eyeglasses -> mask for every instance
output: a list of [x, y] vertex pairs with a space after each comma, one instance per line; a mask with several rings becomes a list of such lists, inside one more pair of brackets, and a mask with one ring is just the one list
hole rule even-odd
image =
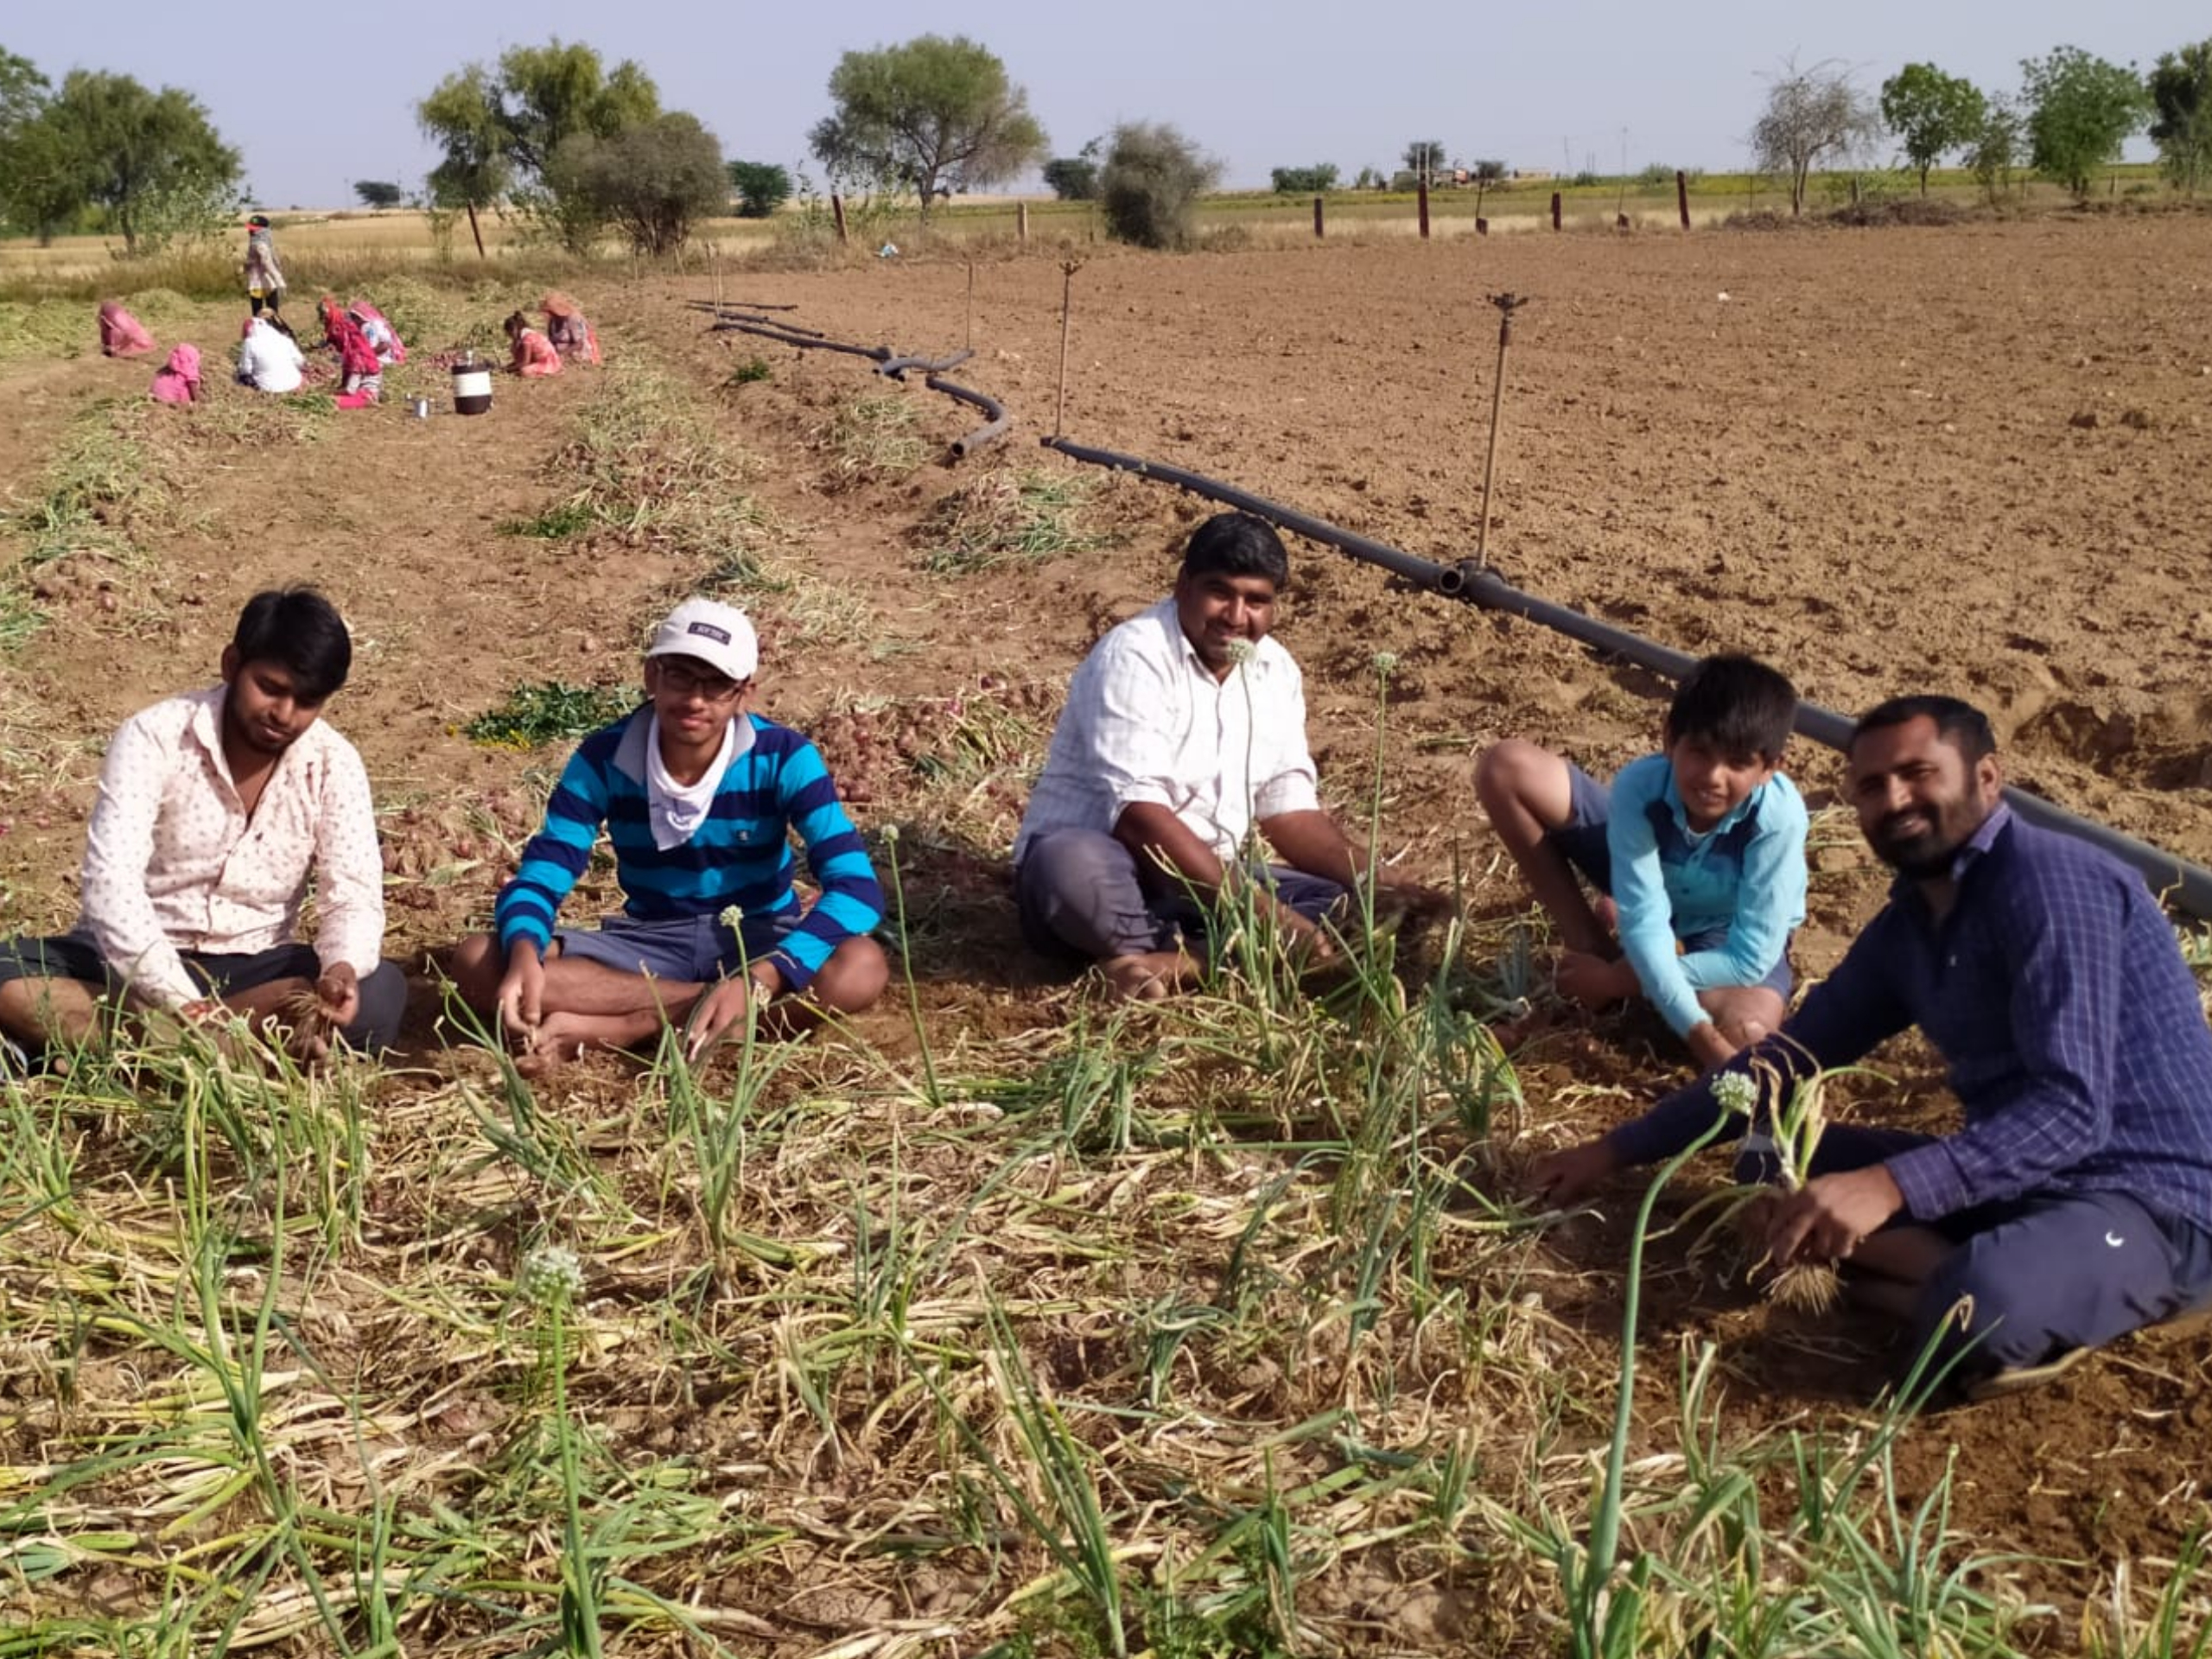
[[660, 687], [679, 696], [696, 695], [711, 702], [726, 702], [737, 697], [750, 682], [734, 681], [717, 673], [702, 673], [666, 658], [654, 658]]

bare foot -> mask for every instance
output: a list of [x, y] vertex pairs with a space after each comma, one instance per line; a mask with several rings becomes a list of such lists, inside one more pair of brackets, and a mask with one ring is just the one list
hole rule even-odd
[[1100, 970], [1117, 995], [1129, 1001], [1165, 1001], [1173, 991], [1185, 986], [1195, 976], [1196, 963], [1180, 950], [1135, 954], [1108, 958], [1100, 963]]
[[1530, 1007], [1520, 1015], [1491, 1024], [1490, 1030], [1501, 1052], [1510, 1055], [1526, 1044], [1548, 1031], [1554, 1022], [1555, 1010], [1548, 1006]]
[[535, 1077], [550, 1075], [569, 1062], [581, 1059], [594, 1044], [590, 1033], [578, 1029], [569, 1015], [556, 1014], [545, 1016], [539, 1025], [522, 1033], [522, 1046], [515, 1064], [524, 1076]]

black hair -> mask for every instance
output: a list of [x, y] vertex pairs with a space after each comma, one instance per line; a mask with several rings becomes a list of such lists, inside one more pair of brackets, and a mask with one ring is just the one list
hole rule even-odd
[[1181, 574], [1186, 577], [1214, 575], [1265, 577], [1280, 591], [1289, 581], [1289, 560], [1284, 544], [1272, 524], [1251, 513], [1229, 512], [1210, 518], [1193, 532], [1182, 561]]
[[502, 327], [511, 339], [528, 328], [530, 321], [524, 313], [518, 310], [511, 314], [504, 321]]
[[335, 607], [321, 592], [310, 586], [265, 590], [251, 597], [240, 613], [232, 643], [239, 666], [257, 661], [278, 663], [290, 672], [298, 698], [318, 704], [342, 688], [350, 671], [352, 652], [349, 634]]
[[1777, 671], [1745, 654], [1712, 655], [1698, 661], [1682, 680], [1669, 707], [1664, 728], [1669, 743], [1691, 737], [1707, 741], [1726, 755], [1756, 753], [1770, 765], [1779, 761], [1794, 724], [1798, 697], [1789, 680]]
[[1961, 699], [1941, 694], [1918, 694], [1890, 698], [1862, 714], [1855, 723], [1846, 752], [1850, 753], [1861, 735], [1872, 731], [1900, 726], [1923, 717], [1934, 721], [1940, 737], [1957, 749], [1969, 766], [1996, 752], [1996, 739], [1986, 714]]

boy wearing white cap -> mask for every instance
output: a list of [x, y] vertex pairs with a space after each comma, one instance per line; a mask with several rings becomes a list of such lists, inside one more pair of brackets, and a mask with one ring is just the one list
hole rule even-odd
[[[749, 619], [732, 607], [697, 597], [683, 602], [658, 628], [645, 660], [645, 705], [581, 744], [549, 799], [545, 822], [495, 903], [493, 933], [468, 938], [455, 953], [454, 976], [464, 998], [486, 1017], [496, 1014], [540, 1061], [559, 1062], [594, 1047], [626, 1047], [652, 1039], [666, 1022], [683, 1022], [692, 1058], [747, 1014], [780, 996], [803, 996], [810, 1013], [853, 1013], [874, 1002], [888, 978], [884, 954], [868, 936], [884, 917], [881, 887], [817, 750], [798, 734], [749, 711], [759, 645]], [[557, 909], [587, 867], [602, 824], [612, 844], [626, 908], [594, 930], [556, 929]], [[804, 908], [792, 887], [791, 830], [797, 830], [821, 898]]]

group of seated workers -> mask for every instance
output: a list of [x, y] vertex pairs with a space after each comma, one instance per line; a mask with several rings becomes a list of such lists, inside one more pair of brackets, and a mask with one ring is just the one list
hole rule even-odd
[[[1948, 1136], [1831, 1123], [1804, 1184], [1771, 1195], [1760, 1225], [1773, 1263], [1834, 1262], [1859, 1300], [1895, 1314], [1965, 1393], [1993, 1394], [2040, 1381], [2129, 1331], [2212, 1305], [2212, 1031], [2174, 932], [2139, 874], [2099, 849], [2013, 816], [1987, 720], [1952, 697], [1901, 696], [1864, 715], [1848, 746], [1847, 791], [1869, 847], [1897, 873], [1887, 905], [1791, 1014], [1789, 941], [1804, 917], [1806, 806], [1779, 767], [1796, 699], [1781, 674], [1729, 655], [1698, 664], [1669, 709], [1660, 752], [1624, 766], [1609, 787], [1532, 743], [1500, 742], [1477, 766], [1476, 796], [1561, 939], [1558, 988], [1572, 1001], [1649, 1001], [1704, 1071], [1641, 1117], [1534, 1164], [1533, 1195], [1570, 1205], [1714, 1131], [1745, 1135], [1742, 1178], [1770, 1179], [1770, 1098], [1745, 1115], [1721, 1104], [1850, 1063], [1911, 1025], [1942, 1055], [1965, 1121]], [[451, 955], [457, 993], [536, 1069], [676, 1031], [694, 1060], [747, 1024], [780, 1035], [870, 1007], [887, 984], [883, 889], [817, 749], [753, 709], [760, 645], [743, 612], [695, 597], [659, 624], [643, 661], [644, 703], [578, 746], [482, 933]], [[302, 998], [353, 1048], [391, 1046], [406, 1001], [402, 969], [382, 957], [382, 871], [369, 785], [357, 752], [320, 718], [351, 666], [346, 628], [317, 591], [261, 593], [245, 606], [215, 686], [168, 700], [127, 720], [110, 744], [88, 831], [79, 922], [65, 936], [0, 943], [0, 1027], [22, 1058], [82, 1044], [118, 1007], [155, 1033], [181, 1021], [296, 1043]], [[1076, 673], [1014, 847], [1014, 896], [1023, 935], [1041, 953], [1090, 963], [1123, 996], [1163, 999], [1193, 982], [1226, 934], [1262, 933], [1307, 963], [1351, 949], [1354, 918], [1447, 905], [1430, 889], [1370, 881], [1376, 865], [1319, 803], [1299, 666], [1271, 634], [1289, 560], [1266, 521], [1224, 512], [1192, 536], [1172, 594], [1101, 638]], [[562, 927], [558, 914], [605, 833], [625, 907], [596, 927]], [[818, 896], [806, 904], [794, 887], [796, 837]], [[316, 939], [295, 937], [312, 876]]]

